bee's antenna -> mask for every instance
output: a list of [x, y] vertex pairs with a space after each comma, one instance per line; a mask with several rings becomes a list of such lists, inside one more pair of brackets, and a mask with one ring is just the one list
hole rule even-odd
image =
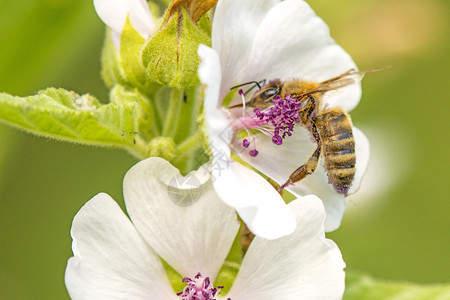
[[245, 83], [231, 87], [230, 90], [232, 90], [239, 87], [254, 83], [255, 84], [257, 85], [260, 90], [261, 88], [261, 87], [259, 83], [260, 82], [255, 81], [251, 81], [246, 83]]

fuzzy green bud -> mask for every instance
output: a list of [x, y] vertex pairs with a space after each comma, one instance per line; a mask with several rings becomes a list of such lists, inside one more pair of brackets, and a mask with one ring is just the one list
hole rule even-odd
[[[183, 8], [182, 13], [177, 13], [170, 19], [166, 25], [149, 40], [142, 53], [143, 65], [146, 67], [149, 78], [159, 84], [174, 87], [186, 87], [193, 86], [199, 83], [197, 71], [200, 60], [197, 54], [197, 49], [200, 44], [211, 45], [211, 40], [208, 33], [204, 28], [206, 26], [196, 26]], [[204, 24], [204, 21], [198, 23]]]
[[167, 137], [161, 136], [153, 139], [152, 139], [148, 145], [148, 156], [151, 157], [160, 157], [170, 161], [175, 157], [175, 151], [176, 145], [174, 141], [171, 137]]

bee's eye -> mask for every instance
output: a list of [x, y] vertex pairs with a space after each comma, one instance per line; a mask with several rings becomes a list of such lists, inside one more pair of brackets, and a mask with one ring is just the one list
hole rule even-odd
[[278, 94], [278, 89], [276, 88], [271, 88], [266, 90], [260, 95], [263, 100], [267, 100], [273, 97]]

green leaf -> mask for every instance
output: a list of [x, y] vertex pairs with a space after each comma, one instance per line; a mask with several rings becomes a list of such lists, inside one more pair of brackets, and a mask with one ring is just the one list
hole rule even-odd
[[18, 97], [4, 93], [0, 93], [0, 120], [6, 123], [36, 134], [63, 140], [87, 144], [126, 146], [134, 147], [135, 137], [137, 130], [137, 103], [126, 103], [101, 105], [98, 100], [88, 94], [80, 96], [74, 92], [61, 89], [50, 88], [39, 92], [36, 96]]
[[358, 300], [362, 299], [367, 300], [444, 300], [450, 299], [450, 285], [423, 285], [401, 282], [394, 282], [377, 280], [365, 275], [350, 271], [347, 271], [346, 280], [346, 288], [343, 299], [346, 300]]
[[148, 141], [161, 134], [156, 120], [155, 112], [150, 100], [147, 96], [140, 92], [138, 88], [128, 89], [118, 83], [111, 91], [110, 96], [110, 100], [112, 104], [129, 105], [138, 104], [138, 109], [137, 118], [139, 137], [144, 140]]

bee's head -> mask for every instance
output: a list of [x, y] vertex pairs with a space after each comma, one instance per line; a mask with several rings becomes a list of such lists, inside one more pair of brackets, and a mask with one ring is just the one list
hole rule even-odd
[[273, 104], [272, 101], [277, 95], [280, 95], [282, 87], [282, 82], [278, 79], [270, 82], [254, 94], [250, 101], [246, 103], [246, 106], [257, 108], [261, 109], [261, 110], [265, 109], [269, 107]]

